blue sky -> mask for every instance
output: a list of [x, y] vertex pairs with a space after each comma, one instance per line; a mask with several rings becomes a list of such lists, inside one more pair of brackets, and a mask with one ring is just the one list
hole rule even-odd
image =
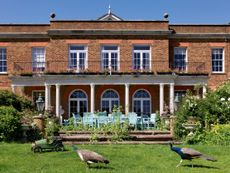
[[49, 23], [49, 16], [51, 12], [56, 12], [56, 19], [83, 19], [92, 20], [96, 19], [104, 14], [108, 11], [108, 6], [111, 5], [111, 9], [113, 13], [124, 19], [131, 20], [161, 20], [165, 12], [169, 12], [169, 19], [170, 23], [179, 24], [228, 24], [230, 21], [230, 0], [1, 0], [0, 7], [0, 23]]

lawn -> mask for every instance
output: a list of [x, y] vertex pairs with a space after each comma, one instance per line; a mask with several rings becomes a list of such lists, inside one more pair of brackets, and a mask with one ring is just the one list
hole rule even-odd
[[110, 160], [110, 164], [105, 166], [102, 164], [92, 166], [92, 168], [87, 168], [86, 164], [80, 161], [79, 157], [73, 152], [70, 146], [65, 146], [66, 151], [62, 152], [52, 152], [34, 153], [30, 151], [30, 144], [14, 144], [0, 143], [0, 172], [9, 173], [60, 173], [79, 173], [90, 172], [94, 173], [98, 172], [103, 173], [109, 172], [114, 173], [183, 173], [213, 173], [220, 172], [227, 173], [230, 169], [230, 146], [203, 146], [199, 145], [187, 146], [203, 152], [218, 159], [218, 162], [210, 162], [203, 160], [194, 160], [194, 167], [192, 168], [189, 161], [184, 161], [181, 167], [177, 168], [176, 167], [180, 160], [176, 153], [170, 151], [169, 146], [161, 145], [96, 145], [79, 145], [78, 149], [89, 149], [97, 152], [105, 156]]

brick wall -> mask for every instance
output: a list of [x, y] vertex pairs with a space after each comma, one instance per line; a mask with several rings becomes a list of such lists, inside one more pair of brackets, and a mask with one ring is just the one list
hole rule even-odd
[[230, 31], [230, 26], [228, 25], [169, 25], [169, 28], [173, 30], [177, 33], [229, 33]]
[[[148, 44], [151, 46], [152, 64], [152, 69], [155, 71], [169, 71], [169, 60], [172, 61], [173, 57], [173, 48], [176, 46], [184, 46], [188, 48], [188, 55], [189, 61], [197, 62], [197, 61], [205, 63], [205, 71], [208, 71], [210, 78], [208, 84], [213, 89], [221, 83], [230, 78], [230, 45], [229, 40], [221, 41], [199, 40], [170, 40], [166, 37], [148, 36], [127, 36], [119, 35], [115, 36], [80, 36], [61, 38], [51, 38], [45, 41], [40, 39], [24, 39], [10, 40], [10, 39], [0, 42], [0, 47], [7, 47], [7, 57], [8, 73], [10, 74], [15, 73], [14, 68], [14, 62], [21, 62], [22, 67], [26, 68], [28, 72], [31, 72], [32, 51], [32, 47], [41, 46], [46, 46], [46, 61], [50, 63], [46, 64], [50, 72], [58, 72], [66, 71], [68, 64], [68, 46], [71, 44], [84, 44], [88, 46], [89, 69], [93, 71], [98, 71], [100, 68], [100, 49], [102, 44], [117, 44], [120, 49], [120, 57], [121, 61], [127, 61], [121, 65], [121, 70], [131, 67], [132, 63], [132, 49], [134, 44]], [[158, 21], [135, 21], [108, 22], [88, 21], [52, 21], [50, 25], [0, 25], [0, 32], [46, 32], [50, 29], [109, 29], [140, 30], [168, 30], [168, 22]], [[170, 28], [175, 30], [178, 33], [230, 33], [230, 25], [170, 25]], [[211, 47], [224, 47], [225, 51], [225, 74], [215, 74], [211, 73]], [[10, 88], [10, 81], [6, 75], [0, 75], [1, 82], [0, 85], [1, 88]], [[91, 61], [94, 61], [98, 63], [89, 62]]]
[[120, 30], [124, 29], [125, 30], [168, 30], [168, 22], [160, 21], [147, 21], [149, 22], [141, 21], [117, 21], [113, 22], [113, 21], [108, 22], [102, 21], [51, 21], [51, 29], [73, 29], [82, 30], [86, 29], [87, 30], [93, 29], [110, 30], [108, 29]]
[[[170, 46], [169, 50], [170, 60], [172, 62], [174, 54], [173, 51], [174, 47], [185, 47], [187, 48], [188, 62], [200, 62], [205, 63], [205, 72], [208, 72], [209, 76], [208, 86], [212, 89], [214, 89], [229, 78], [230, 78], [230, 51], [230, 43], [228, 42], [224, 42], [196, 41], [191, 41], [191, 40], [186, 42], [184, 41], [170, 41]], [[211, 52], [212, 48], [224, 48], [225, 68], [225, 73], [218, 74], [212, 73], [211, 54]]]

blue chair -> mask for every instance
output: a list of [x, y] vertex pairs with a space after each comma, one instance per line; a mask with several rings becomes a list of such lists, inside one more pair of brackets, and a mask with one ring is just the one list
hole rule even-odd
[[122, 113], [120, 112], [113, 112], [112, 114], [113, 122], [117, 122], [121, 120], [121, 117]]
[[150, 127], [150, 119], [148, 115], [144, 115], [140, 118], [142, 118], [142, 129], [144, 130], [145, 129], [149, 129]]
[[105, 111], [103, 112], [98, 112], [97, 116], [98, 114], [98, 117], [103, 116], [107, 116], [107, 112]]
[[68, 126], [69, 124], [69, 120], [68, 119], [64, 119], [62, 125], [64, 126]]
[[137, 126], [137, 114], [135, 112], [132, 112], [128, 113], [128, 115], [129, 125], [134, 127], [136, 130]]
[[152, 113], [150, 116], [150, 126], [152, 127], [156, 127], [156, 113]]
[[83, 112], [83, 124], [84, 126], [88, 126], [92, 127], [97, 126], [97, 120], [94, 114], [89, 112], [85, 112], [84, 114]]
[[100, 115], [99, 117], [98, 115], [97, 122], [97, 126], [100, 127], [104, 125], [108, 124], [109, 120], [109, 117], [104, 115]]
[[80, 115], [78, 114], [72, 113], [74, 120], [74, 126], [79, 126], [77, 125], [82, 124], [82, 119]]
[[128, 120], [129, 122], [128, 116], [126, 116], [123, 114], [121, 114], [120, 118], [120, 122], [123, 123], [127, 122]]

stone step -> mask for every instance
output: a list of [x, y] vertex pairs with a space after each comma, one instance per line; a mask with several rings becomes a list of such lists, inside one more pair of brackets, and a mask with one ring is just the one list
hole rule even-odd
[[146, 134], [151, 135], [166, 134], [170, 134], [170, 131], [164, 131], [154, 130], [151, 130], [147, 131], [130, 131], [129, 134], [134, 134], [139, 135], [143, 134], [144, 136], [145, 134], [148, 135]]
[[165, 141], [172, 140], [173, 138], [173, 136], [171, 135], [165, 134], [167, 135], [129, 135], [133, 138], [130, 138], [134, 141]]
[[[173, 139], [172, 135], [168, 134], [158, 135], [150, 135], [146, 134], [146, 135], [141, 134], [143, 135], [130, 134], [127, 140], [130, 141], [130, 140], [135, 141], [166, 141], [171, 140]], [[91, 135], [89, 134], [80, 134], [76, 135], [62, 135], [60, 136], [63, 141], [90, 141], [91, 137]], [[98, 141], [107, 141], [112, 139], [112, 136], [110, 135], [98, 135], [97, 137]]]
[[[90, 144], [106, 145], [111, 144], [123, 144], [125, 145], [130, 144], [139, 145], [137, 144], [153, 145], [168, 145], [171, 140], [169, 141], [122, 141], [118, 142], [102, 141], [97, 142], [81, 141], [75, 141], [69, 142], [71, 141], [66, 142], [62, 142], [66, 145], [75, 145]], [[173, 141], [174, 144], [181, 144], [181, 142]]]
[[[163, 134], [170, 134], [170, 131], [166, 131], [152, 130], [149, 130], [145, 131], [130, 131], [129, 134], [135, 134], [139, 135], [144, 134], [154, 135]], [[60, 136], [65, 135], [70, 135], [85, 134], [91, 134], [91, 132], [87, 131], [60, 131], [59, 134]]]

